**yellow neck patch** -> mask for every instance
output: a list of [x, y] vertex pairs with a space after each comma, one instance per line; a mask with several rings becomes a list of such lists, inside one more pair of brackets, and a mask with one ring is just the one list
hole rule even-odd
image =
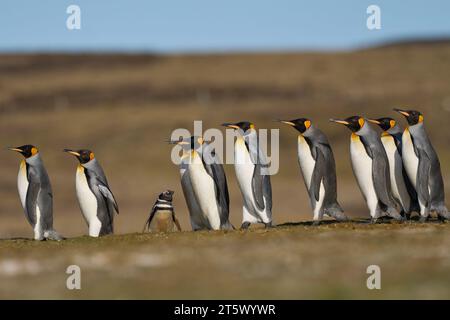
[[390, 128], [392, 128], [396, 125], [396, 121], [394, 120], [390, 120]]
[[38, 149], [34, 147], [31, 149], [31, 152], [32, 156], [33, 156], [38, 153]]
[[250, 129], [255, 129], [255, 128], [254, 124], [250, 124]]
[[89, 156], [91, 161], [92, 160], [95, 158], [95, 157], [93, 152], [91, 152]]
[[418, 122], [421, 123], [424, 121], [424, 117], [421, 115], [419, 115], [419, 119]]

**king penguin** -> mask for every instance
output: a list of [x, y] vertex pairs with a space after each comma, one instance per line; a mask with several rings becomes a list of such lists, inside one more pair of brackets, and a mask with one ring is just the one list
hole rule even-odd
[[190, 157], [191, 143], [191, 139], [187, 139], [184, 141], [169, 141], [170, 144], [176, 144], [180, 146], [182, 151], [181, 160], [179, 166], [180, 179], [183, 193], [189, 213], [191, 226], [193, 231], [204, 230], [210, 229], [209, 223], [206, 218], [202, 213], [199, 205], [195, 197], [192, 185], [189, 174]]
[[402, 152], [404, 164], [407, 173], [417, 193], [420, 207], [421, 222], [426, 221], [431, 211], [437, 213], [439, 219], [450, 219], [450, 214], [445, 204], [445, 195], [444, 184], [438, 156], [424, 128], [424, 116], [418, 111], [410, 110], [393, 109], [405, 117], [408, 123], [408, 127], [404, 131], [402, 137], [403, 147]]
[[360, 116], [353, 116], [343, 120], [338, 120], [330, 119], [330, 121], [347, 126], [352, 132], [350, 144], [351, 161], [353, 170], [360, 188], [368, 206], [373, 224], [381, 217], [383, 212], [389, 216], [397, 220], [403, 220], [403, 218], [398, 212], [396, 208], [396, 203], [392, 195], [390, 179], [390, 173], [388, 159], [380, 138], [376, 131]]
[[158, 198], [153, 206], [149, 216], [144, 226], [143, 233], [146, 230], [153, 232], [171, 232], [175, 231], [175, 227], [179, 231], [181, 231], [181, 227], [179, 222], [175, 215], [173, 204], [172, 205], [174, 191], [170, 190], [166, 190], [159, 195]]
[[252, 223], [263, 223], [267, 229], [272, 226], [272, 190], [271, 188], [270, 175], [264, 173], [266, 164], [265, 155], [260, 151], [257, 133], [254, 124], [246, 121], [235, 123], [224, 123], [223, 126], [238, 131], [236, 140], [234, 144], [234, 165], [239, 187], [243, 198], [243, 221], [240, 229], [248, 229]]
[[9, 148], [9, 150], [21, 153], [26, 159], [21, 161], [18, 176], [18, 190], [21, 203], [28, 221], [33, 228], [35, 240], [60, 240], [64, 239], [53, 229], [53, 195], [50, 180], [38, 150], [34, 145], [25, 145], [14, 148]]
[[[193, 136], [189, 138], [171, 142], [180, 145], [183, 149], [182, 163], [180, 170], [183, 190], [190, 213], [191, 223], [193, 230], [232, 230], [233, 227], [229, 220], [229, 196], [226, 176], [222, 165], [211, 145], [204, 141], [202, 137]], [[185, 174], [188, 174], [184, 181], [183, 180]]]
[[402, 212], [408, 219], [412, 211], [420, 211], [417, 198], [417, 194], [410, 180], [407, 175], [403, 165], [402, 154], [402, 130], [395, 120], [389, 117], [384, 117], [377, 119], [369, 119], [368, 121], [377, 125], [383, 130], [381, 137], [381, 140], [387, 154], [390, 168], [390, 173], [391, 189], [394, 197], [402, 208]]
[[327, 138], [322, 131], [312, 124], [311, 120], [304, 118], [291, 120], [279, 120], [280, 122], [288, 125], [294, 128], [300, 133], [298, 136], [298, 160], [305, 184], [309, 195], [310, 201], [313, 211], [313, 220], [315, 225], [319, 224], [325, 213], [339, 221], [343, 221], [347, 220], [337, 200], [337, 186], [335, 161], [331, 147]]
[[89, 227], [89, 236], [96, 237], [113, 233], [114, 210], [119, 213], [118, 205], [110, 188], [103, 170], [99, 163], [96, 159], [93, 152], [85, 149], [76, 151], [69, 149], [64, 149], [64, 151], [76, 157], [79, 161], [76, 173], [76, 192], [79, 204], [84, 218]]

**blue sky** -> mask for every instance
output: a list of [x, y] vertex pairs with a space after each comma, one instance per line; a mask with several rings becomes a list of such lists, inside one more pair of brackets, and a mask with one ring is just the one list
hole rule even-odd
[[[421, 37], [421, 38], [450, 36], [450, 0], [370, 0], [328, 0], [158, 0], [28, 0], [1, 0], [0, 5], [0, 51], [152, 51], [165, 52], [291, 50], [344, 50], [397, 39]], [[366, 26], [366, 7], [376, 3], [381, 9], [382, 30], [369, 31]], [[66, 28], [67, 8], [71, 3], [81, 7], [81, 30], [70, 31]]]

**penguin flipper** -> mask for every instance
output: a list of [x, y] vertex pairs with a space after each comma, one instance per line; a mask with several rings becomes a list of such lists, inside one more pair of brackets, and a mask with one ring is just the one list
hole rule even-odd
[[226, 176], [222, 165], [221, 164], [214, 151], [210, 149], [210, 145], [207, 145], [204, 149], [202, 154], [204, 167], [208, 174], [210, 175], [214, 182], [216, 198], [217, 203], [218, 203], [221, 225], [227, 222], [229, 218], [229, 193], [228, 189]]
[[113, 205], [115, 210], [116, 210], [117, 214], [119, 214], [119, 209], [117, 203], [113, 194], [109, 187], [103, 184], [99, 184], [98, 186], [99, 190], [101, 193], [107, 200], [109, 202]]
[[40, 188], [40, 184], [38, 182], [30, 181], [27, 191], [25, 204], [25, 214], [28, 222], [33, 226], [36, 224], [36, 208], [37, 200]]
[[418, 149], [419, 159], [418, 169], [417, 174], [417, 190], [418, 198], [422, 203], [426, 204], [427, 209], [429, 206], [430, 200], [429, 183], [429, 179], [431, 168], [431, 162], [428, 156], [424, 150]]
[[157, 210], [157, 208], [156, 206], [158, 202], [158, 200], [157, 199], [153, 206], [148, 218], [145, 223], [143, 228], [142, 233], [144, 233], [146, 229], [149, 230], [150, 226], [151, 223], [154, 217]]
[[391, 188], [389, 167], [388, 160], [386, 154], [382, 154], [379, 152], [372, 151], [373, 156], [372, 165], [372, 177], [375, 190], [377, 196], [383, 207], [386, 206], [386, 209], [391, 208], [395, 208], [395, 203], [392, 194]]
[[173, 220], [173, 221], [178, 230], [178, 231], [182, 231], [181, 226], [178, 219], [176, 218], [175, 213], [172, 214]]
[[320, 191], [320, 186], [325, 174], [326, 170], [326, 166], [325, 159], [323, 154], [318, 148], [314, 148], [312, 154], [315, 160], [315, 164], [312, 175], [311, 179], [310, 188], [310, 192], [314, 197], [316, 201], [319, 201]]
[[260, 164], [256, 164], [254, 168], [254, 170], [252, 180], [252, 190], [256, 205], [257, 205], [258, 209], [263, 210], [265, 209], [264, 196], [263, 192], [264, 178], [265, 177], [262, 173], [262, 167]]

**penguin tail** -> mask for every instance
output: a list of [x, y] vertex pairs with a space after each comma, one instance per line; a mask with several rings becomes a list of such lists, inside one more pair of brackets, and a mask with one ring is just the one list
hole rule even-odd
[[222, 225], [221, 228], [223, 230], [235, 230], [235, 227], [228, 221]]
[[439, 218], [446, 220], [450, 220], [450, 213], [445, 205], [440, 205], [436, 207], [434, 207], [430, 210], [433, 211], [435, 211]]
[[343, 209], [342, 209], [338, 203], [333, 204], [333, 205], [326, 209], [326, 213], [331, 217], [335, 218], [336, 220], [341, 222], [348, 221], [349, 219], [344, 213]]
[[62, 236], [56, 231], [52, 229], [51, 229], [44, 232], [44, 238], [50, 240], [59, 241], [64, 240], [67, 239]]
[[395, 208], [391, 207], [387, 207], [385, 211], [389, 217], [390, 217], [396, 220], [400, 221], [404, 221], [405, 219]]

